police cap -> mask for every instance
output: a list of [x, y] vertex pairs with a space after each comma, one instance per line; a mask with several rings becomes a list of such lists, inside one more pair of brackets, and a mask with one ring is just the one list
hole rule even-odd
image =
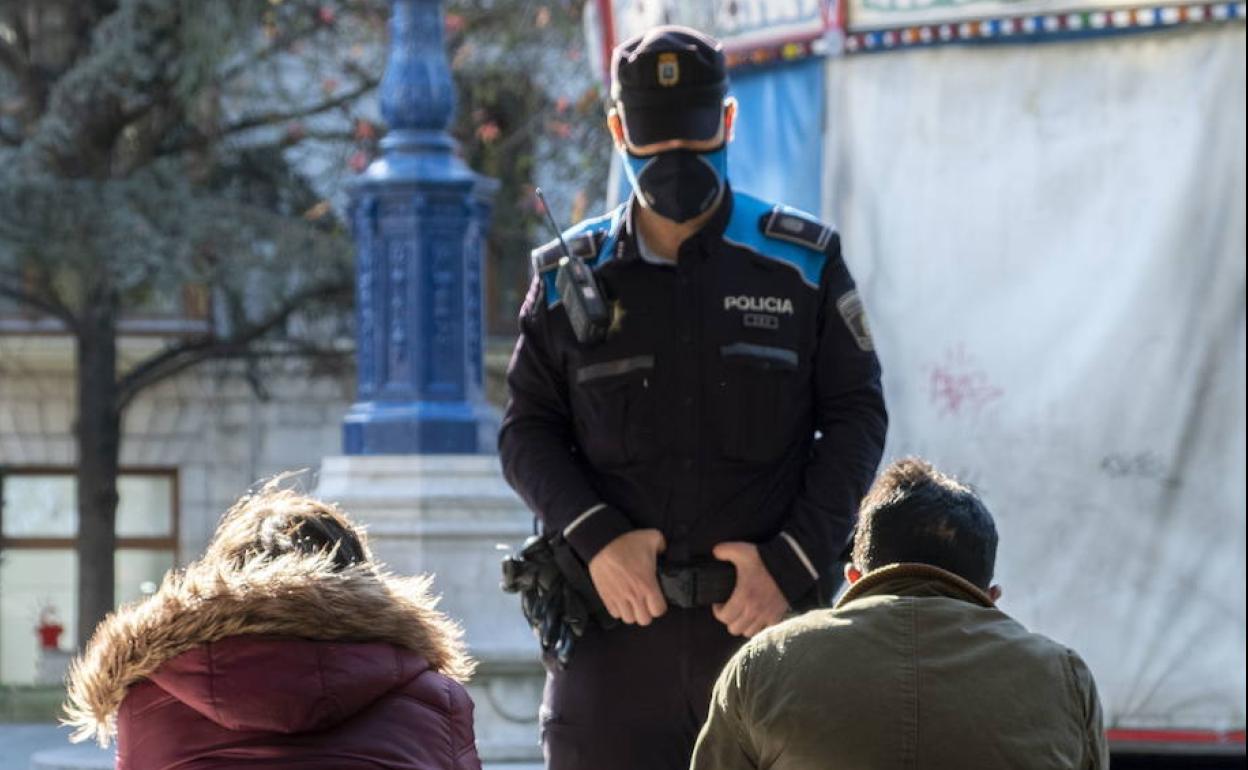
[[719, 128], [728, 82], [722, 46], [718, 41], [691, 28], [673, 25], [653, 27], [616, 47], [612, 62], [612, 100], [621, 104], [628, 140], [638, 146], [671, 139], [704, 140], [713, 137]]

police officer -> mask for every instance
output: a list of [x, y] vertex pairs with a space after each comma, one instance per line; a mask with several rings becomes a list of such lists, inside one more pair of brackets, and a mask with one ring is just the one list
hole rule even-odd
[[[788, 613], [829, 601], [834, 566], [881, 455], [887, 422], [877, 361], [858, 294], [843, 261], [837, 232], [804, 213], [732, 190], [727, 181], [726, 154], [736, 114], [719, 42], [688, 28], [665, 25], [624, 43], [614, 53], [609, 127], [624, 162], [633, 195], [615, 211], [572, 227], [564, 236], [569, 248], [588, 263], [610, 309], [610, 326], [601, 342], [578, 342], [556, 276], [562, 247], [556, 241], [533, 251], [535, 276], [520, 316], [521, 333], [507, 375], [510, 397], [498, 442], [505, 476], [552, 533], [561, 533], [586, 565], [608, 613], [623, 622], [609, 630], [593, 625], [579, 641], [566, 669], [549, 662], [542, 716], [543, 743], [550, 770], [663, 770], [687, 767], [717, 672], [743, 641]], [[736, 569], [727, 589], [711, 577], [725, 564]]]

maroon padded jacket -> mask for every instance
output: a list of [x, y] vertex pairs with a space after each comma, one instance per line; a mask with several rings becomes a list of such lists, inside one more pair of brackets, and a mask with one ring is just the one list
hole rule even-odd
[[121, 608], [102, 622], [69, 675], [67, 723], [77, 728], [73, 740], [95, 737], [102, 746], [117, 738], [119, 770], [217, 770], [245, 768], [444, 770], [480, 770], [472, 723], [472, 703], [463, 684], [474, 666], [465, 654], [459, 627], [436, 610], [425, 579], [394, 576], [368, 565], [335, 570], [327, 559], [283, 559], [239, 567], [199, 562], [166, 577], [159, 591], [141, 602]]
[[472, 723], [472, 703], [462, 684], [434, 671], [420, 654], [383, 643], [344, 643], [287, 638], [241, 636], [206, 644], [178, 655], [130, 690], [118, 713], [118, 770], [208, 769], [245, 767], [251, 764], [274, 767], [277, 760], [289, 761], [292, 768], [335, 770], [384, 767], [399, 770], [479, 770]]

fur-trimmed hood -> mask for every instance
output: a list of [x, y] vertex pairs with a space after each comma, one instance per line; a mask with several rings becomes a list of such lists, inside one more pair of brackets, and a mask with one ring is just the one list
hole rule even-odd
[[242, 569], [201, 562], [168, 574], [159, 590], [151, 597], [115, 611], [99, 625], [84, 653], [70, 666], [66, 724], [76, 728], [73, 741], [94, 737], [104, 746], [115, 733], [117, 713], [131, 685], [155, 674], [166, 662], [199, 646], [233, 637], [272, 636], [336, 642], [382, 642], [419, 654], [433, 670], [462, 681], [470, 675], [474, 664], [465, 654], [460, 627], [436, 609], [436, 599], [429, 594], [430, 578], [390, 576], [371, 565], [360, 565], [336, 572], [326, 556], [284, 556], [275, 560], [251, 562]]

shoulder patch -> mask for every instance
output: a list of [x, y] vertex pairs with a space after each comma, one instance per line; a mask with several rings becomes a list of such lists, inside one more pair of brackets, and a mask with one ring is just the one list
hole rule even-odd
[[836, 304], [838, 311], [860, 350], [870, 352], [874, 350], [874, 343], [867, 322], [865, 312], [861, 298], [856, 289], [852, 289], [837, 299]]
[[765, 236], [786, 241], [818, 251], [824, 251], [835, 233], [833, 228], [824, 224], [812, 216], [798, 210], [778, 205], [760, 218], [759, 228]]
[[[572, 254], [592, 264], [602, 252], [604, 243], [614, 235], [622, 221], [623, 205], [613, 211], [598, 217], [583, 221], [563, 232], [562, 236]], [[556, 270], [563, 254], [558, 237], [531, 251], [531, 262], [535, 274], [540, 275]]]
[[[797, 210], [764, 201], [747, 194], [733, 191], [733, 210], [723, 237], [726, 242], [748, 250], [759, 256], [792, 268], [809, 288], [817, 289], [829, 258], [826, 248], [816, 248], [814, 244], [822, 242], [826, 247], [835, 240], [835, 231], [824, 226], [812, 217]], [[772, 237], [768, 231], [769, 226], [774, 230], [781, 226], [773, 221], [778, 213], [802, 223], [801, 232], [783, 231], [787, 237]], [[819, 232], [807, 227], [807, 223], [819, 228]], [[789, 224], [791, 230], [798, 231], [797, 224]]]
[[[602, 244], [606, 240], [608, 233], [604, 230], [587, 230], [575, 235], [565, 235], [564, 240], [573, 255], [587, 261], [592, 261], [597, 255]], [[534, 272], [540, 274], [557, 269], [559, 263], [563, 256], [563, 250], [557, 238], [531, 251], [531, 256]]]
[[[626, 206], [622, 205], [613, 211], [595, 218], [583, 221], [563, 232], [562, 236], [572, 254], [582, 259], [592, 268], [596, 269], [611, 258], [613, 248]], [[556, 278], [559, 262], [564, 256], [562, 248], [557, 238], [531, 251], [531, 261], [534, 274], [545, 287], [546, 302], [549, 308], [559, 304], [560, 300]]]

